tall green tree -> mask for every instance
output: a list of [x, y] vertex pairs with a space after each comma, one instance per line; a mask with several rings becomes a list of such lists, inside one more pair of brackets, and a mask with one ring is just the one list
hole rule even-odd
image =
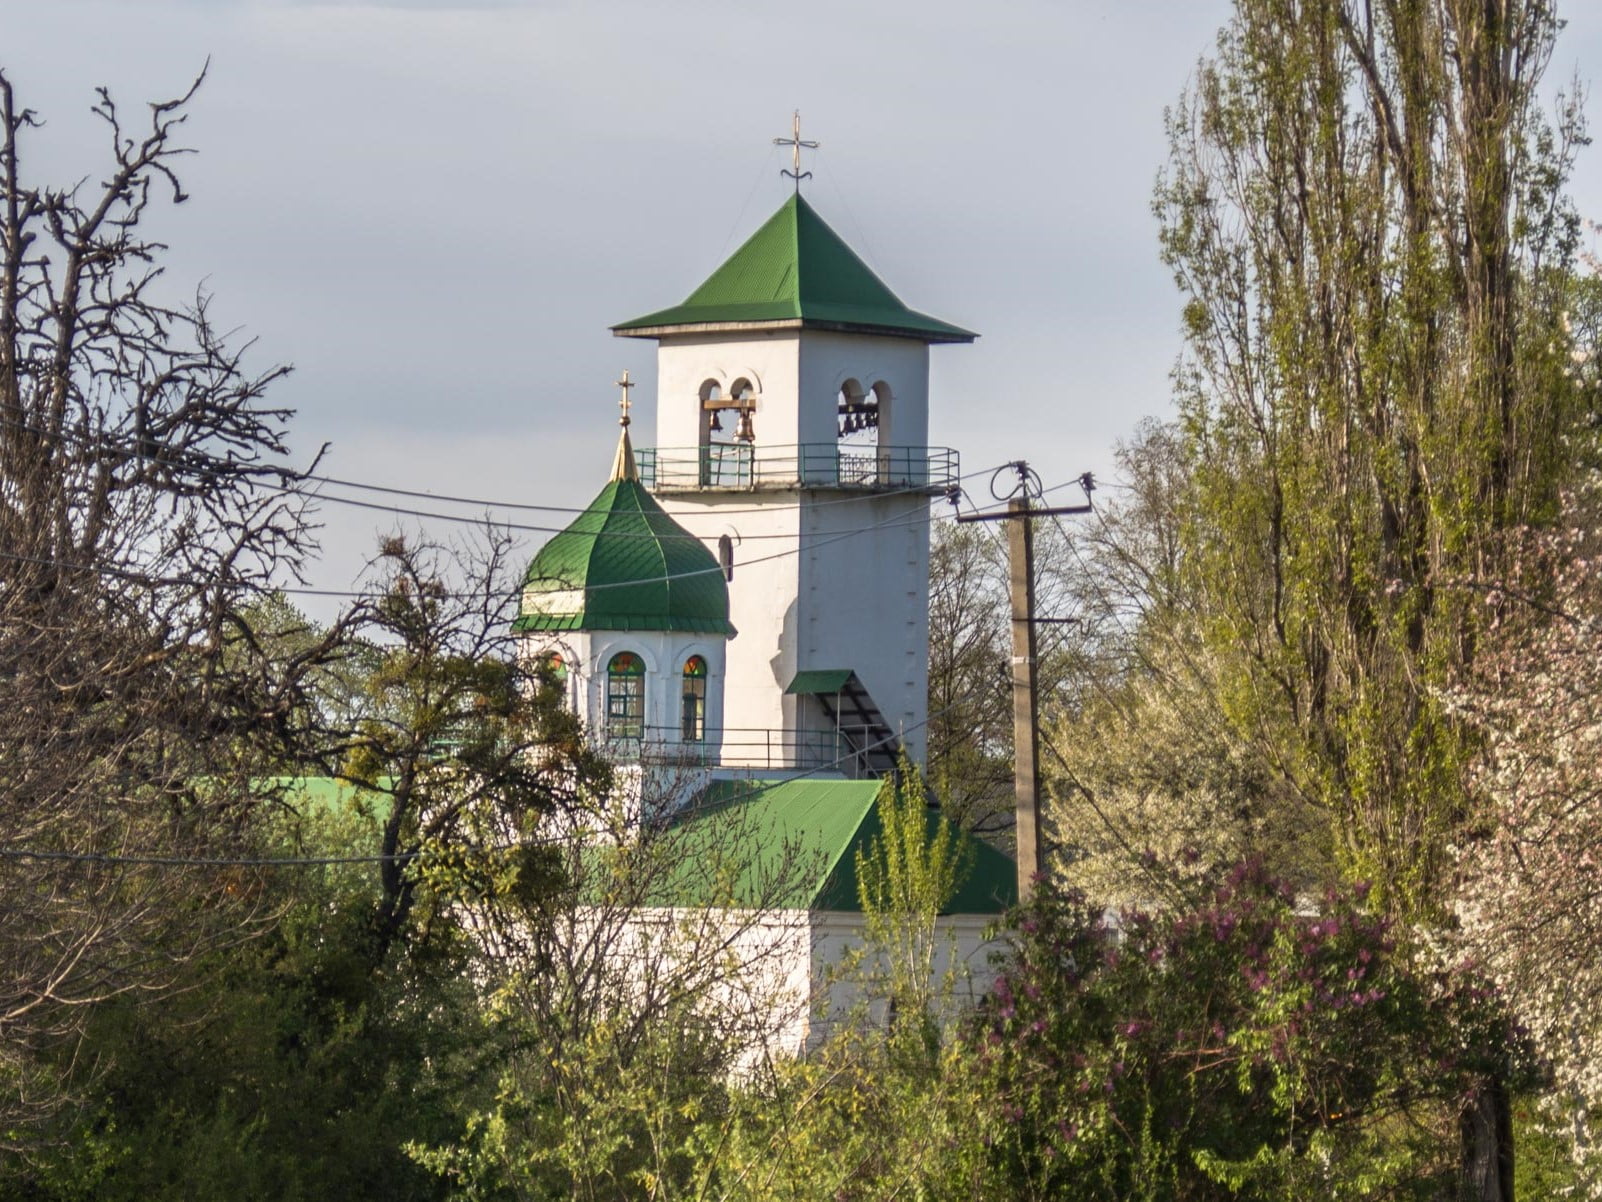
[[[1443, 690], [1474, 657], [1480, 631], [1475, 583], [1500, 576], [1501, 532], [1550, 520], [1575, 455], [1568, 439], [1588, 398], [1569, 368], [1578, 222], [1562, 192], [1581, 121], [1572, 103], [1547, 122], [1538, 89], [1560, 26], [1551, 0], [1237, 0], [1234, 16], [1169, 121], [1172, 155], [1155, 195], [1165, 255], [1185, 296], [1187, 350], [1177, 375], [1193, 491], [1185, 539], [1187, 581], [1205, 618], [1201, 639], [1219, 664], [1217, 701], [1236, 741], [1330, 819], [1337, 857], [1349, 874], [1375, 882], [1377, 902], [1394, 914], [1440, 919], [1449, 891], [1449, 846], [1470, 816], [1472, 738], [1447, 710]], [[1493, 1072], [1466, 1091], [1461, 1114], [1463, 1192], [1479, 1199], [1512, 1196], [1511, 1117], [1505, 1086]]]
[[1437, 688], [1474, 655], [1477, 631], [1470, 585], [1489, 574], [1500, 529], [1549, 518], [1573, 454], [1565, 440], [1585, 399], [1567, 368], [1572, 347], [1564, 316], [1573, 287], [1577, 222], [1561, 191], [1581, 129], [1573, 106], [1546, 122], [1537, 90], [1560, 26], [1550, 0], [1243, 0], [1169, 121], [1171, 159], [1155, 195], [1165, 255], [1185, 296], [1187, 350], [1177, 376], [1194, 499], [1185, 536], [1186, 580], [1208, 617], [1204, 638], [1229, 664], [1219, 699], [1235, 731], [1311, 802], [1328, 809], [1345, 866], [1376, 883], [1382, 903], [1397, 912], [1426, 913], [1440, 899], [1447, 843], [1465, 812], [1465, 742], [1437, 700]]

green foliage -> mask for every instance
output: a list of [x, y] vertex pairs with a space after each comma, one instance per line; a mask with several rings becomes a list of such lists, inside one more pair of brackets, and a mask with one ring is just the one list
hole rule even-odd
[[1008, 665], [1008, 599], [1005, 555], [994, 533], [971, 524], [937, 523], [931, 527], [929, 614], [928, 776], [946, 811], [962, 828], [989, 832], [1011, 822], [1012, 703]]
[[928, 808], [922, 778], [913, 765], [903, 762], [899, 773], [885, 781], [876, 802], [881, 830], [855, 864], [863, 922], [860, 947], [835, 967], [830, 994], [842, 1009], [815, 1016], [823, 1037], [805, 1057], [772, 1064], [770, 1073], [734, 1095], [725, 1131], [720, 1134], [704, 1173], [721, 1196], [733, 1199], [875, 1199], [896, 1196], [961, 1199], [979, 1197], [987, 1159], [977, 1139], [984, 1099], [960, 1030], [959, 1004], [968, 979], [957, 962], [955, 941], [941, 933], [936, 922], [971, 867], [971, 847], [953, 826]]
[[730, 1089], [764, 1076], [764, 1053], [779, 1042], [800, 1000], [791, 994], [786, 956], [806, 956], [805, 918], [785, 909], [821, 869], [793, 848], [774, 845], [772, 832], [739, 804], [717, 807], [693, 822], [639, 822], [639, 815], [682, 791], [682, 782], [647, 778], [628, 788], [581, 799], [550, 828], [561, 832], [562, 889], [520, 907], [503, 895], [469, 902], [489, 1016], [506, 1047], [496, 1094], [448, 1138], [413, 1142], [408, 1153], [451, 1187], [454, 1197], [671, 1198], [695, 1196], [718, 1163], [715, 1151], [730, 1121]]
[[1047, 891], [1021, 916], [1015, 957], [998, 980], [976, 1036], [995, 1101], [988, 1128], [998, 1168], [1018, 1196], [1132, 1199], [1435, 1197], [1451, 1183], [1454, 1166], [1442, 1151], [1459, 1096], [1488, 1069], [1509, 1076], [1520, 1054], [1497, 1010], [1472, 980], [1420, 975], [1392, 945], [1385, 924], [1366, 913], [1361, 894], [1331, 894], [1311, 913], [1298, 907], [1288, 889], [1255, 868], [1241, 867], [1205, 903], [1166, 914], [1125, 911], [1115, 929], [1079, 898]]
[[[371, 866], [336, 865], [294, 869], [295, 876], [241, 874], [240, 884], [283, 913], [272, 929], [191, 963], [183, 989], [156, 1009], [122, 998], [96, 1008], [83, 1049], [106, 1067], [86, 1106], [66, 1118], [40, 1152], [0, 1173], [0, 1197], [52, 1202], [130, 1199], [427, 1199], [440, 1196], [439, 1184], [403, 1155], [405, 1140], [435, 1138], [454, 1128], [457, 1112], [492, 1082], [496, 1045], [484, 1024], [460, 954], [437, 944], [427, 953], [376, 966], [370, 920], [377, 884]], [[372, 820], [352, 809], [282, 818], [262, 854], [358, 854], [373, 846]]]
[[565, 711], [542, 669], [519, 660], [509, 618], [517, 593], [508, 574], [509, 545], [492, 536], [478, 546], [444, 547], [392, 537], [382, 543], [376, 592], [362, 605], [356, 625], [372, 643], [361, 718], [350, 731], [335, 731], [318, 751], [327, 769], [382, 796], [385, 812], [379, 833], [380, 893], [372, 924], [381, 945], [453, 929], [450, 907], [504, 898], [512, 905], [527, 904], [559, 887], [560, 873], [544, 824], [585, 789], [607, 789], [610, 769], [585, 745], [577, 719]]
[[1478, 627], [1467, 584], [1492, 570], [1498, 530], [1548, 519], [1574, 456], [1565, 438], [1593, 402], [1570, 366], [1576, 218], [1561, 194], [1572, 151], [1583, 135], [1572, 107], [1552, 129], [1539, 114], [1537, 86], [1558, 28], [1551, 4], [1536, 0], [1490, 9], [1435, 0], [1407, 7], [1241, 0], [1189, 93], [1169, 117], [1171, 160], [1156, 193], [1165, 257], [1186, 297], [1187, 354], [1177, 373], [1190, 491], [1183, 517], [1183, 581], [1217, 672], [1216, 704], [1237, 741], [1281, 777], [1294, 794], [1327, 811], [1339, 857], [1352, 875], [1375, 880], [1379, 903], [1396, 913], [1429, 914], [1442, 904], [1446, 849], [1466, 814], [1465, 768], [1474, 746], [1439, 703], [1438, 692], [1473, 655]]
[[876, 987], [901, 1021], [923, 1026], [935, 1022], [934, 1003], [942, 987], [936, 958], [941, 944], [936, 921], [973, 866], [973, 850], [952, 824], [928, 808], [923, 781], [915, 766], [903, 758], [899, 773], [884, 782], [875, 803], [880, 825], [865, 854], [858, 851], [855, 866], [864, 925], [865, 964], [874, 966]]

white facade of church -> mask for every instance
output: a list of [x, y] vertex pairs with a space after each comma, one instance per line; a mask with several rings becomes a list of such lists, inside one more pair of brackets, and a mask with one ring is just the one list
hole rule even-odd
[[[851, 987], [824, 969], [861, 941], [865, 923], [856, 870], [880, 832], [878, 788], [903, 755], [923, 761], [926, 725], [930, 503], [958, 485], [956, 454], [928, 446], [930, 344], [972, 341], [972, 333], [906, 308], [796, 193], [682, 304], [613, 327], [618, 335], [657, 341], [656, 445], [634, 449], [625, 374], [622, 429], [610, 479], [588, 508], [536, 554], [525, 581], [517, 624], [525, 657], [550, 666], [593, 740], [623, 766], [615, 796], [598, 800], [625, 815], [610, 838], [624, 841], [648, 812], [665, 819], [653, 832], [708, 842], [686, 869], [704, 868], [707, 881], [675, 884], [633, 913], [614, 955], [634, 956], [639, 979], [679, 956], [695, 963], [703, 941], [674, 944], [688, 931], [706, 931], [728, 973], [707, 1004], [752, 1011], [764, 1033], [748, 1047], [752, 1056], [799, 1052], [819, 1036], [818, 1015], [852, 1010]], [[1016, 898], [1014, 867], [995, 849], [973, 845], [974, 870], [940, 918], [941, 954], [978, 989], [988, 978], [986, 926]], [[774, 871], [794, 875], [775, 890]]]
[[[663, 336], [658, 354], [658, 446], [693, 449], [694, 456], [666, 449], [654, 456], [656, 491], [667, 511], [710, 545], [725, 537], [732, 543], [731, 619], [741, 637], [731, 649], [724, 705], [729, 716], [723, 762], [759, 766], [767, 759], [768, 744], [756, 732], [786, 731], [790, 766], [808, 767], [835, 754], [834, 719], [807, 695], [785, 692], [800, 671], [853, 669], [884, 718], [884, 727], [843, 743], [838, 752], [889, 736], [916, 761], [922, 761], [927, 703], [929, 508], [927, 485], [928, 346], [910, 339], [804, 329]], [[748, 382], [750, 442], [713, 443], [707, 393], [730, 399], [741, 381]], [[873, 396], [878, 418], [878, 442], [852, 445], [838, 437], [842, 396]], [[714, 447], [727, 478], [698, 470]]]
[[[588, 512], [543, 550], [529, 573], [521, 621], [528, 655], [562, 659], [571, 704], [615, 753], [692, 758], [730, 772], [882, 776], [903, 755], [923, 761], [927, 715], [929, 525], [931, 502], [958, 485], [956, 453], [928, 445], [930, 344], [973, 340], [969, 332], [906, 308], [797, 193], [682, 305], [613, 327], [615, 334], [657, 342], [656, 445], [634, 451], [626, 425], [611, 483]], [[657, 557], [626, 555], [630, 538], [657, 541]], [[666, 588], [624, 601], [655, 570]], [[643, 666], [642, 682], [617, 669]]]

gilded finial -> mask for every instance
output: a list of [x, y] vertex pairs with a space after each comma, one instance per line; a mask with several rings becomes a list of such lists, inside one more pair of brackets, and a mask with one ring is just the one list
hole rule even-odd
[[629, 435], [631, 399], [630, 391], [635, 385], [630, 381], [628, 371], [624, 370], [616, 383], [622, 391], [618, 402], [621, 413], [619, 423], [621, 429], [611, 477], [612, 481], [637, 481], [639, 476]]
[[620, 426], [627, 428], [631, 423], [629, 413], [632, 403], [629, 392], [635, 385], [629, 378], [629, 373], [625, 368], [616, 384], [621, 388], [621, 395], [618, 403], [621, 411], [619, 422]]

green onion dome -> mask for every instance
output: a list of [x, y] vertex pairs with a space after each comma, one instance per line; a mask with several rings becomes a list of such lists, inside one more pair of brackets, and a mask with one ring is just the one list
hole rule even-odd
[[671, 518], [639, 482], [625, 428], [611, 481], [577, 519], [547, 542], [534, 559], [526, 575], [519, 615], [512, 627], [518, 631], [666, 631], [732, 635], [727, 586], [722, 571], [710, 549]]

